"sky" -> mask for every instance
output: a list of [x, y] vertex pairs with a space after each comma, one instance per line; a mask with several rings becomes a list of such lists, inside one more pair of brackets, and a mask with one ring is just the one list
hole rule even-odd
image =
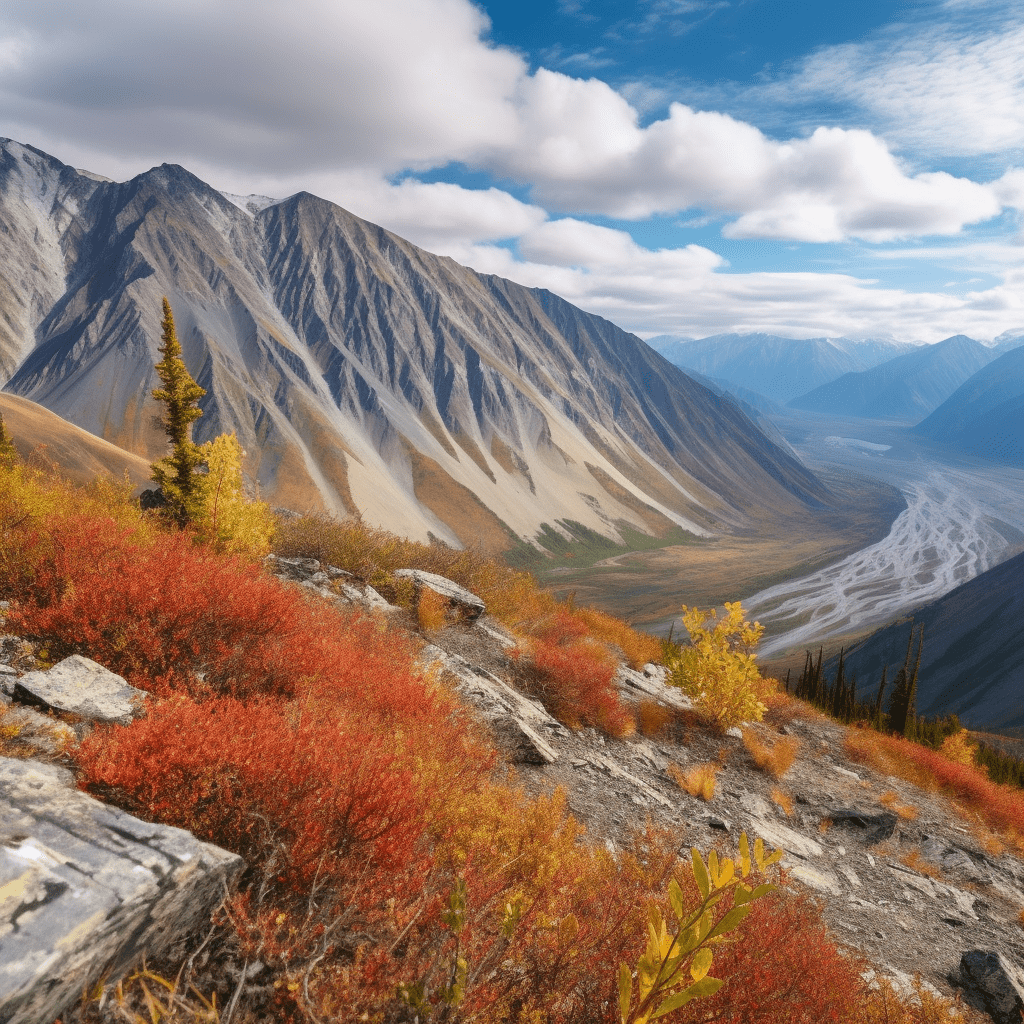
[[491, 0], [79, 0], [6, 0], [0, 11], [0, 134], [37, 147], [70, 164], [123, 181], [163, 161], [182, 164], [218, 189], [280, 197], [307, 190], [480, 271], [547, 288], [643, 337], [761, 331], [793, 337], [884, 337], [931, 343], [960, 332], [984, 341], [1024, 330], [1024, 7], [1019, 0]]

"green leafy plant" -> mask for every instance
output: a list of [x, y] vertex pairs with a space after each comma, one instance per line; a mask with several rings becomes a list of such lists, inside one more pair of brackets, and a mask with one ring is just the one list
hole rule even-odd
[[[618, 983], [621, 1024], [644, 1024], [681, 1008], [693, 1000], [714, 995], [725, 982], [708, 976], [713, 962], [713, 947], [728, 933], [737, 928], [750, 912], [752, 902], [775, 889], [774, 885], [765, 883], [752, 887], [745, 882], [755, 866], [761, 873], [781, 859], [783, 851], [777, 850], [766, 856], [762, 839], [755, 839], [753, 863], [746, 834], [741, 833], [739, 865], [727, 857], [720, 862], [716, 851], [710, 851], [706, 864], [696, 847], [691, 852], [693, 871], [702, 899], [697, 908], [688, 908], [682, 891], [675, 879], [669, 883], [669, 899], [676, 926], [670, 931], [660, 910], [652, 904], [649, 912], [647, 948], [633, 972], [625, 963], [620, 966]], [[712, 911], [728, 892], [732, 894], [733, 907], [716, 923]]]

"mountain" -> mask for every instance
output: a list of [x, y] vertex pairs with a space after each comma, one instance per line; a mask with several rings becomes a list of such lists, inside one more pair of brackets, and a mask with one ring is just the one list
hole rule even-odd
[[689, 371], [688, 375], [714, 393], [732, 399], [746, 416], [776, 444], [785, 451], [793, 452], [792, 447], [770, 417], [785, 414], [785, 409], [759, 393], [721, 379], [710, 378], [696, 371]]
[[[927, 716], [957, 714], [964, 723], [974, 728], [992, 729], [1024, 726], [1024, 641], [1020, 625], [1024, 615], [1024, 552], [983, 573], [914, 613], [915, 630], [924, 624], [924, 644], [918, 684], [917, 713]], [[890, 685], [904, 660], [911, 626], [907, 619], [873, 633], [846, 653], [846, 676], [856, 675], [860, 700], [875, 695], [883, 665], [888, 665]]]
[[1024, 345], [1024, 330], [1018, 329], [1005, 331], [993, 340], [992, 345], [993, 349], [999, 354], [1001, 354]]
[[850, 339], [794, 339], [756, 333], [718, 335], [699, 340], [661, 336], [649, 339], [648, 343], [677, 366], [748, 388], [782, 404], [848, 372], [867, 369], [906, 350], [909, 346], [886, 340], [855, 341]]
[[542, 525], [570, 521], [616, 539], [621, 524], [663, 537], [680, 528], [696, 533], [745, 528], [750, 511], [803, 515], [831, 499], [816, 476], [768, 439], [734, 404], [698, 384], [634, 336], [544, 290], [529, 289], [432, 254], [307, 192], [277, 202], [261, 197], [226, 197], [181, 167], [166, 164], [119, 184], [81, 173], [40, 151], [8, 140], [0, 143], [0, 293], [7, 316], [0, 321], [0, 361], [7, 391], [30, 399], [94, 434], [150, 460], [167, 450], [153, 399], [162, 295], [171, 300], [187, 366], [206, 391], [196, 440], [234, 429], [249, 455], [248, 468], [266, 498], [279, 505], [354, 513], [406, 535], [499, 547], [536, 536]]
[[916, 422], [929, 414], [974, 373], [996, 357], [996, 352], [963, 335], [958, 335], [933, 345], [922, 346], [867, 370], [848, 373], [788, 402], [790, 407], [804, 410], [870, 418]]
[[975, 373], [929, 416], [914, 428], [914, 432], [940, 443], [971, 454], [1019, 465], [1024, 464], [1024, 346], [1010, 349]]

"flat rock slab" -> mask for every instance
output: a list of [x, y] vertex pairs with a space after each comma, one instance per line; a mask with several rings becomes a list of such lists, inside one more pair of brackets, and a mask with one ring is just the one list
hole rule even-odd
[[115, 980], [142, 957], [166, 951], [189, 932], [207, 921], [244, 865], [240, 857], [200, 841], [184, 830], [147, 823], [74, 790], [69, 771], [35, 762], [0, 758], [0, 1020], [7, 1024], [44, 1024], [54, 1019], [105, 976]]
[[648, 665], [643, 672], [637, 671], [621, 665], [617, 670], [613, 681], [620, 691], [628, 692], [633, 691], [632, 695], [646, 697], [662, 705], [680, 710], [692, 710], [693, 704], [691, 700], [680, 688], [666, 684], [666, 671], [660, 666]]
[[424, 587], [433, 591], [446, 599], [460, 617], [467, 621], [474, 621], [482, 615], [486, 609], [484, 601], [476, 595], [443, 576], [417, 569], [399, 569], [392, 574], [397, 577], [411, 579], [416, 586], [417, 592]]
[[87, 720], [109, 723], [129, 724], [142, 708], [146, 693], [131, 686], [122, 678], [92, 660], [79, 655], [72, 655], [48, 670], [31, 672], [16, 680], [13, 690], [15, 700], [71, 713]]

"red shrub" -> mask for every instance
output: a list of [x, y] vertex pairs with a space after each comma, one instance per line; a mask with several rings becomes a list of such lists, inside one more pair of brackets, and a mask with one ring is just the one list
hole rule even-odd
[[790, 890], [770, 895], [758, 902], [743, 925], [736, 941], [717, 947], [712, 975], [727, 981], [717, 995], [700, 1003], [700, 1010], [708, 1015], [705, 1019], [736, 1024], [803, 1024], [807, 1022], [846, 1022], [860, 1024], [867, 990], [860, 976], [864, 966], [841, 952], [830, 937], [819, 910], [807, 897]]
[[144, 817], [191, 830], [204, 839], [239, 853], [253, 867], [279, 855], [284, 861], [274, 870], [294, 884], [310, 882], [316, 873], [336, 877], [347, 862], [372, 857], [376, 868], [387, 872], [411, 860], [413, 846], [425, 827], [424, 812], [408, 746], [348, 715], [324, 715], [315, 709], [287, 708], [262, 700], [244, 703], [232, 698], [216, 698], [200, 704], [181, 698], [157, 705], [144, 720], [96, 733], [85, 740], [75, 755], [90, 788], [116, 792], [123, 804]]
[[848, 733], [844, 746], [850, 757], [869, 763], [883, 771], [904, 778], [925, 788], [940, 788], [983, 818], [990, 826], [1005, 829], [1019, 849], [1024, 849], [1024, 793], [1020, 789], [991, 781], [983, 769], [951, 761], [938, 751], [917, 744], [902, 737], [886, 735], [866, 730], [856, 730]]
[[603, 648], [591, 641], [583, 640], [561, 645], [541, 640], [534, 643], [532, 657], [533, 678], [528, 684], [556, 717], [570, 727], [595, 726], [615, 736], [627, 735], [635, 729], [635, 723], [621, 703], [612, 681], [614, 670], [610, 656]]

